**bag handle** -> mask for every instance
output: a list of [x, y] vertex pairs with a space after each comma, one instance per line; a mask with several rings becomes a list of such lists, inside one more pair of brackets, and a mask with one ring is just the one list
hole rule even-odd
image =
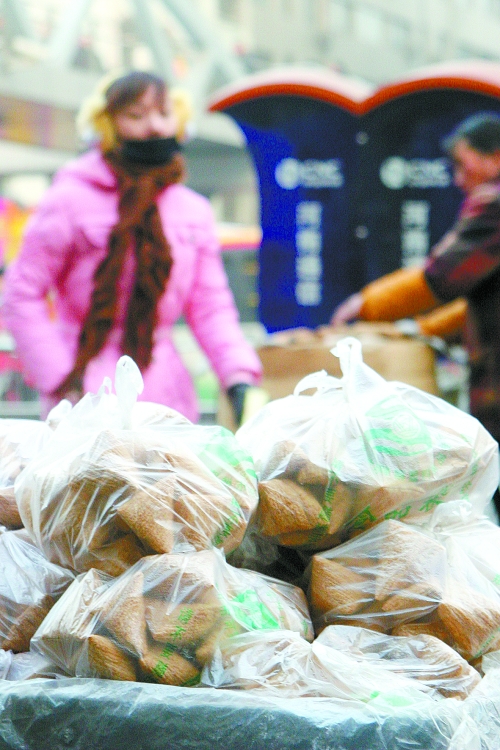
[[340, 381], [332, 376], [329, 376], [327, 372], [323, 368], [323, 370], [311, 373], [302, 378], [295, 387], [293, 392], [294, 396], [300, 395], [303, 391], [315, 388], [319, 395], [332, 388], [332, 381], [336, 384], [340, 384]]
[[123, 355], [117, 362], [115, 374], [115, 389], [118, 401], [118, 405], [124, 429], [130, 429], [131, 423], [132, 410], [137, 399], [144, 389], [144, 382], [139, 368], [133, 359], [127, 355]]

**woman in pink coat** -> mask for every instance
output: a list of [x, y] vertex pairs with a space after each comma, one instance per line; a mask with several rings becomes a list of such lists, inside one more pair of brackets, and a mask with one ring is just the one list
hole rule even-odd
[[139, 364], [144, 380], [142, 399], [171, 406], [195, 422], [198, 416], [194, 385], [172, 342], [172, 327], [183, 315], [237, 410], [241, 411], [241, 398], [247, 387], [260, 381], [261, 364], [253, 348], [245, 340], [221, 260], [210, 202], [183, 185], [184, 162], [176, 136], [179, 125], [163, 81], [150, 73], [132, 72], [110, 83], [92, 121], [101, 138], [100, 145], [61, 168], [27, 228], [22, 250], [6, 274], [3, 311], [28, 383], [42, 394], [46, 409], [63, 397], [78, 398], [84, 391], [96, 392], [106, 376], [113, 377], [117, 359], [126, 352]]

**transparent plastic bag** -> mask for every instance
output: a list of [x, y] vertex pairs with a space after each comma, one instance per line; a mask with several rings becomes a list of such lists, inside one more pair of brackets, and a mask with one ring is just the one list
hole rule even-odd
[[0, 532], [0, 569], [2, 573], [0, 580], [0, 648], [17, 652], [29, 651], [30, 639], [52, 606], [74, 579], [74, 574], [48, 561], [43, 554], [29, 539], [23, 530]]
[[471, 504], [466, 501], [455, 501], [438, 507], [427, 524], [428, 528], [439, 538], [444, 541], [449, 538], [453, 538], [459, 545], [462, 550], [487, 580], [500, 590], [500, 527], [486, 516], [477, 514]]
[[11, 681], [27, 680], [41, 678], [52, 679], [58, 676], [58, 670], [45, 658], [31, 651], [18, 653], [12, 655], [12, 659], [9, 670], [4, 679]]
[[144, 558], [118, 578], [112, 578], [94, 569], [78, 578], [45, 619], [32, 641], [32, 649], [50, 660], [70, 675], [125, 680], [153, 681], [165, 684], [189, 686], [198, 684], [202, 667], [212, 658], [220, 643], [239, 632], [287, 628], [312, 641], [313, 633], [305, 597], [301, 589], [251, 571], [239, 570], [227, 564], [221, 551], [214, 549], [194, 553], [150, 556]]
[[460, 537], [439, 533], [429, 528], [411, 526], [398, 521], [388, 520], [333, 549], [313, 555], [305, 576], [308, 581], [308, 600], [317, 635], [329, 624], [355, 625], [398, 636], [426, 634], [440, 638], [475, 666], [484, 654], [500, 648], [500, 592], [482, 573], [462, 548]]
[[272, 695], [293, 698], [323, 697], [368, 704], [372, 709], [399, 710], [403, 707], [418, 706], [424, 707], [433, 701], [441, 701], [443, 697], [437, 690], [414, 678], [385, 669], [383, 665], [374, 661], [356, 659], [346, 650], [341, 651], [316, 639], [311, 645], [296, 634], [285, 631], [267, 631], [260, 633], [251, 632], [235, 636], [223, 643], [220, 650], [202, 672], [202, 684], [213, 687], [264, 691]]
[[361, 664], [375, 664], [393, 673], [402, 675], [421, 682], [445, 696], [464, 700], [482, 680], [480, 674], [452, 648], [434, 636], [423, 634], [417, 634], [410, 637], [386, 635], [364, 628], [339, 625], [333, 625], [325, 628], [316, 641], [349, 655]]
[[[45, 450], [29, 465], [15, 484], [16, 498], [24, 525], [48, 558], [80, 573], [95, 567], [112, 575], [119, 575], [146, 554], [197, 550], [217, 546], [227, 553], [239, 546], [258, 499], [256, 478], [252, 462], [230, 432], [221, 427], [194, 425], [176, 412], [160, 405], [135, 403], [142, 379], [133, 361], [125, 357], [118, 362], [115, 384], [117, 395], [110, 393], [110, 383], [105, 383], [98, 394], [85, 396], [59, 424]], [[128, 367], [120, 369], [123, 359]]]
[[45, 444], [52, 434], [50, 426], [45, 422], [26, 419], [0, 419], [0, 524], [11, 529], [22, 528], [22, 523], [15, 497], [14, 484], [17, 477], [31, 459], [41, 452]]
[[[386, 381], [362, 361], [360, 342], [352, 338], [340, 340], [332, 352], [339, 356], [343, 377], [339, 380], [321, 372], [307, 376], [297, 386], [293, 395], [270, 402], [236, 432], [237, 439], [253, 458], [259, 481], [259, 505], [253, 521], [257, 532], [279, 544], [314, 551], [329, 548], [385, 519], [391, 518], [413, 523], [424, 522], [438, 504], [459, 499], [468, 500], [479, 514], [483, 511], [499, 484], [498, 444], [476, 419], [439, 398], [402, 383]], [[304, 395], [310, 388], [316, 391], [311, 395]]]

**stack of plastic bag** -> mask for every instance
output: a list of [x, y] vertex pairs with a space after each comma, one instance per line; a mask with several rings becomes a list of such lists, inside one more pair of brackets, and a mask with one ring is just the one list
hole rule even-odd
[[250, 571], [238, 570], [227, 563], [222, 552], [215, 549], [200, 552], [146, 556], [118, 578], [112, 578], [93, 569], [76, 580], [45, 619], [32, 640], [32, 649], [52, 662], [69, 675], [126, 680], [154, 681], [165, 684], [189, 686], [199, 683], [201, 670], [222, 642], [241, 632], [286, 629], [312, 641], [313, 633], [306, 600], [301, 589]]
[[[407, 744], [414, 737], [439, 735], [438, 750], [470, 750], [480, 728], [485, 750], [497, 750], [500, 685], [500, 532], [480, 516], [498, 483], [498, 446], [476, 420], [435, 398], [404, 385], [386, 382], [363, 365], [357, 345], [348, 340], [337, 345], [345, 377], [340, 381], [320, 373], [304, 381], [295, 395], [270, 404], [236, 433], [194, 425], [165, 407], [135, 402], [141, 386], [137, 369], [124, 357], [117, 372], [115, 397], [106, 383], [96, 396], [88, 395], [63, 418], [40, 455], [31, 459], [15, 482], [16, 501], [27, 530], [48, 558], [80, 573], [48, 612], [31, 639], [31, 651], [24, 662], [8, 651], [4, 668], [21, 679], [48, 674], [158, 683], [168, 686], [234, 688], [278, 701], [291, 699], [288, 715], [349, 716], [345, 727], [354, 734], [370, 727], [387, 749], [396, 735]], [[276, 547], [301, 560], [302, 587], [227, 563], [225, 554], [244, 566], [248, 540], [271, 561]], [[313, 396], [301, 394], [310, 386], [317, 390]]]
[[135, 403], [143, 385], [139, 370], [130, 358], [124, 356], [118, 364], [115, 385], [117, 395], [110, 394], [110, 384], [105, 382], [98, 395], [87, 394], [59, 424], [48, 444], [26, 467], [16, 481], [15, 491], [22, 521], [32, 537], [50, 560], [80, 573], [95, 567], [111, 575], [119, 575], [146, 554], [201, 550], [217, 547], [229, 552], [241, 543], [250, 516], [258, 501], [256, 477], [252, 462], [229, 431], [223, 428], [194, 425], [169, 408]]

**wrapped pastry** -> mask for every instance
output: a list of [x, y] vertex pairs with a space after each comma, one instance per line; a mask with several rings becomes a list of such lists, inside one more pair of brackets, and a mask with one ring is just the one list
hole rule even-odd
[[207, 549], [215, 546], [229, 553], [240, 544], [258, 500], [257, 484], [252, 462], [235, 440], [234, 435], [225, 428], [195, 425], [166, 408], [153, 409], [155, 405], [118, 407], [107, 393], [91, 398], [86, 396], [59, 425], [46, 449], [29, 466], [16, 483], [16, 499], [24, 525], [50, 560], [81, 573], [93, 568], [114, 576], [120, 575], [145, 555]]
[[174, 685], [190, 686], [198, 683], [203, 666], [211, 661], [223, 642], [239, 633], [287, 628], [310, 640], [313, 636], [306, 600], [301, 589], [254, 572], [231, 568], [220, 551], [214, 549], [200, 552], [146, 556], [118, 578], [111, 578], [94, 570], [80, 576], [53, 608], [31, 641], [33, 650], [49, 659], [67, 674], [85, 677], [150, 681]]
[[[411, 675], [392, 671], [379, 661], [361, 660], [347, 650], [337, 649], [317, 639], [311, 644], [300, 638], [295, 632], [279, 631], [251, 632], [238, 635], [224, 642], [217, 657], [203, 669], [201, 680], [203, 685], [220, 688], [258, 691], [282, 698], [314, 697], [333, 698], [366, 704], [374, 708], [428, 704], [443, 698], [437, 690]], [[354, 632], [358, 628], [348, 628]]]
[[23, 419], [0, 419], [0, 524], [11, 529], [17, 529], [23, 525], [15, 497], [14, 484], [17, 477], [31, 458], [37, 455], [52, 434], [52, 430], [45, 422]]
[[442, 598], [447, 572], [447, 556], [445, 547], [418, 527], [412, 527], [397, 521], [388, 520], [333, 549], [313, 555], [306, 576], [308, 583], [308, 598], [315, 627], [317, 633], [329, 624], [352, 624], [388, 633], [399, 625], [419, 619], [436, 610]]
[[406, 637], [381, 634], [362, 628], [335, 625], [326, 627], [318, 638], [318, 642], [349, 655], [361, 663], [381, 665], [387, 671], [417, 680], [438, 691], [445, 697], [465, 699], [479, 683], [481, 678], [478, 672], [452, 648], [435, 636], [424, 634], [414, 634]]
[[362, 362], [360, 342], [347, 337], [338, 342], [334, 351], [339, 357], [343, 376], [340, 380], [321, 372], [309, 375], [298, 384], [293, 395], [271, 401], [237, 431], [236, 437], [254, 460], [259, 482], [259, 507], [252, 523], [258, 533], [280, 545], [295, 547], [308, 552], [328, 549], [385, 520], [392, 519], [414, 524], [424, 523], [439, 504], [461, 499], [469, 500], [476, 512], [481, 513], [493, 495], [499, 480], [497, 443], [476, 419], [439, 398], [404, 384], [388, 382]]
[[17, 652], [25, 652], [29, 650], [31, 638], [56, 601], [71, 583], [74, 577], [72, 573], [48, 561], [41, 552], [26, 536], [23, 530], [17, 531], [0, 531], [0, 568], [2, 572], [0, 579], [0, 648]]

